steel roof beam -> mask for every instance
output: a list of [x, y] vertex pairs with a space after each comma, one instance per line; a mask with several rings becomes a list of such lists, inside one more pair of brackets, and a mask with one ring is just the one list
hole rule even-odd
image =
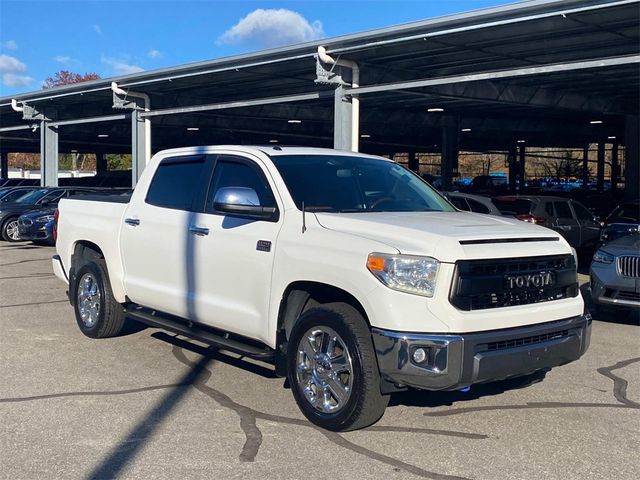
[[640, 63], [640, 55], [625, 56], [554, 64], [540, 65], [536, 66], [459, 75], [391, 83], [354, 88], [347, 88], [345, 93], [353, 95], [362, 95], [376, 93], [411, 89], [478, 81], [514, 78], [520, 77], [599, 68]]

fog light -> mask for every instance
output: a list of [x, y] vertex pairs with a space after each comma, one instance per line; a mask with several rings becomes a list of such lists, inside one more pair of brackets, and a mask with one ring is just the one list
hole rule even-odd
[[425, 350], [422, 348], [417, 348], [413, 353], [413, 361], [416, 363], [420, 363], [424, 362], [427, 356]]

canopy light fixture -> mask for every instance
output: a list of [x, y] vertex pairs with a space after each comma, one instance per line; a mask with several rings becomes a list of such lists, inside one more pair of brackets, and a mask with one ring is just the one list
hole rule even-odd
[[520, 140], [516, 140], [518, 141], [516, 142], [521, 144], [527, 142], [523, 139], [519, 139]]
[[591, 119], [590, 124], [603, 124], [603, 121], [601, 120], [592, 120]]
[[426, 111], [434, 113], [435, 112], [443, 112], [444, 110], [443, 108], [439, 107], [431, 107], [426, 109], [428, 110]]
[[369, 134], [361, 134], [360, 137], [363, 138], [369, 138], [372, 136]]
[[276, 139], [271, 139], [270, 138], [269, 143], [277, 143], [280, 142]]
[[288, 122], [290, 124], [298, 124], [302, 123], [302, 120], [296, 119], [289, 119]]
[[471, 128], [463, 128], [462, 127], [461, 132], [471, 132]]
[[615, 136], [608, 136], [607, 138], [612, 140], [618, 138]]
[[200, 130], [199, 127], [186, 127], [187, 131], [198, 131]]
[[98, 134], [97, 137], [100, 138], [107, 138], [110, 136], [107, 134]]

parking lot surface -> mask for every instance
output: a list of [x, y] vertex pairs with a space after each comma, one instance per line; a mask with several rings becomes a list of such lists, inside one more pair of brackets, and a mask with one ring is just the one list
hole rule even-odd
[[305, 421], [283, 379], [274, 377], [272, 367], [209, 348], [198, 343], [154, 329], [131, 328], [125, 336], [97, 341], [82, 336], [65, 295], [65, 287], [51, 272], [52, 248], [0, 243], [0, 382], [0, 479], [101, 478], [232, 478], [327, 479], [331, 478], [532, 479], [640, 479], [640, 330], [633, 315], [621, 312], [594, 321], [590, 350], [578, 361], [537, 376], [474, 387], [468, 392], [408, 392], [394, 395], [384, 417], [375, 425], [365, 430], [341, 434], [320, 430]]

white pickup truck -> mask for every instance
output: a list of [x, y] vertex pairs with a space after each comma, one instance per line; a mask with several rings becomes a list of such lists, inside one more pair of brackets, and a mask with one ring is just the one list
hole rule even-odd
[[426, 390], [451, 390], [535, 372], [576, 360], [588, 349], [591, 317], [585, 313], [578, 286], [575, 259], [567, 242], [554, 231], [516, 220], [458, 211], [420, 178], [394, 162], [379, 157], [322, 149], [283, 147], [216, 146], [183, 148], [160, 152], [151, 159], [130, 199], [119, 197], [65, 199], [60, 203], [57, 221], [57, 253], [52, 260], [55, 274], [69, 285], [69, 296], [80, 330], [92, 339], [118, 335], [126, 317], [175, 332], [241, 355], [274, 363], [277, 374], [287, 376], [299, 408], [310, 421], [329, 430], [343, 431], [366, 427], [381, 418], [391, 393], [411, 387]]

